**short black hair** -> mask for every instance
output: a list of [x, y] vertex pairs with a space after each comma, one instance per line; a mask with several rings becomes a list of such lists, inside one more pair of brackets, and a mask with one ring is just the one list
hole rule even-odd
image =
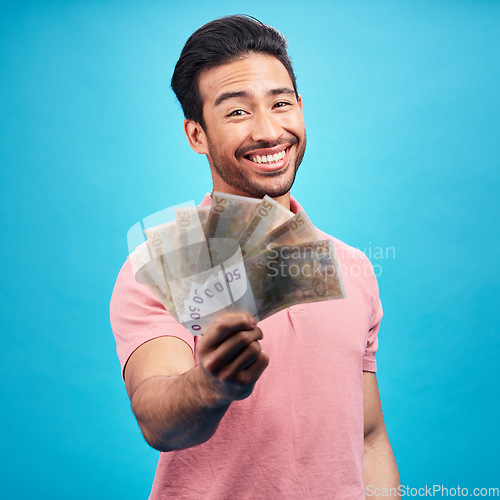
[[295, 77], [290, 58], [287, 52], [287, 40], [279, 31], [249, 15], [232, 15], [217, 19], [206, 24], [193, 33], [188, 39], [182, 50], [171, 80], [171, 86], [181, 105], [186, 118], [198, 122], [205, 130], [205, 123], [203, 117], [203, 104], [198, 84], [200, 75], [203, 71], [228, 63], [253, 52], [266, 54], [276, 57], [285, 67], [291, 79], [296, 96], [298, 97]]

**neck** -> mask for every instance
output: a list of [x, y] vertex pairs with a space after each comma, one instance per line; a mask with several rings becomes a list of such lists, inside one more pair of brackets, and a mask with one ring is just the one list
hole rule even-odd
[[290, 210], [290, 192], [288, 192], [283, 195], [279, 197], [274, 198], [277, 202], [281, 204], [282, 206], [288, 210]]

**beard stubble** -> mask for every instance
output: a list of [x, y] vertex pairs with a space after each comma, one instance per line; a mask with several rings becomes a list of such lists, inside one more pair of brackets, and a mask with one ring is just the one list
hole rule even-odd
[[[236, 171], [229, 165], [224, 160], [212, 142], [208, 139], [208, 147], [212, 166], [225, 183], [237, 190], [244, 192], [248, 196], [258, 198], [262, 198], [266, 195], [275, 198], [282, 196], [289, 192], [295, 180], [296, 174], [304, 156], [306, 145], [306, 137], [304, 134], [304, 142], [300, 150], [298, 150], [297, 155], [293, 164], [288, 164], [285, 168], [275, 172], [271, 172], [261, 175], [262, 179], [273, 179], [279, 177], [283, 177], [283, 183], [279, 185], [262, 185], [262, 183], [254, 182], [246, 176], [244, 172]], [[257, 149], [270, 148], [283, 143], [297, 144], [298, 140], [293, 136], [293, 140], [283, 140], [272, 143], [261, 142], [250, 147], [245, 147], [243, 151], [237, 150], [235, 154], [237, 158], [244, 156], [245, 151], [251, 151]], [[290, 176], [290, 169], [294, 170]]]

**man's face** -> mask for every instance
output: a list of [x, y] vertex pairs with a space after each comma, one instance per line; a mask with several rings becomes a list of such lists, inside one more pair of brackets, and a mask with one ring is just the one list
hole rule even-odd
[[198, 82], [203, 103], [205, 150], [201, 151], [206, 154], [211, 167], [215, 190], [241, 195], [261, 198], [266, 194], [272, 197], [278, 197], [287, 193], [293, 184], [296, 172], [302, 160], [306, 145], [306, 137], [302, 111], [302, 100], [296, 98], [291, 80], [283, 64], [276, 57], [260, 54], [253, 54], [202, 73]]

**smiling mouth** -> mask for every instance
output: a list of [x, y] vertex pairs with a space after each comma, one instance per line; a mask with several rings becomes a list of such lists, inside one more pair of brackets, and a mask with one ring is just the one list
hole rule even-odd
[[255, 163], [261, 164], [262, 163], [271, 164], [276, 163], [280, 161], [284, 158], [286, 154], [286, 150], [282, 151], [273, 155], [257, 155], [253, 156], [249, 155], [246, 157], [251, 161]]
[[271, 166], [282, 162], [290, 148], [289, 146], [281, 151], [279, 151], [273, 154], [264, 154], [258, 155], [260, 154], [251, 153], [245, 156], [245, 158], [252, 162], [256, 164], [265, 164]]

